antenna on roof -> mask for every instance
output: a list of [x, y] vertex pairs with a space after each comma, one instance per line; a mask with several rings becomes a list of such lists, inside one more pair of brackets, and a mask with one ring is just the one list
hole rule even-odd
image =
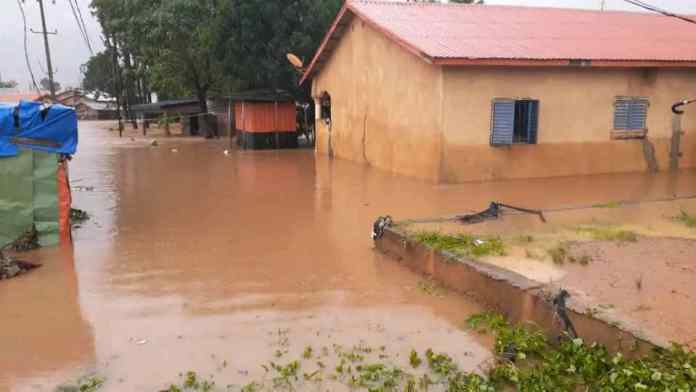
[[286, 55], [287, 59], [299, 73], [304, 73], [304, 64], [302, 60], [299, 57], [292, 53], [289, 53]]

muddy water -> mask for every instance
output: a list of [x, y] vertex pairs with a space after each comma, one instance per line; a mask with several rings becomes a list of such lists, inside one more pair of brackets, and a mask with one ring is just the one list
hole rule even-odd
[[[385, 345], [392, 356], [403, 357], [411, 348], [447, 351], [471, 370], [490, 356], [480, 339], [459, 328], [465, 317], [481, 308], [456, 295], [433, 297], [418, 289], [420, 278], [373, 251], [369, 235], [373, 219], [387, 212], [398, 219], [452, 214], [484, 208], [491, 199], [538, 208], [658, 197], [695, 192], [696, 174], [690, 171], [677, 177], [628, 175], [437, 186], [393, 175], [349, 162], [315, 158], [311, 151], [239, 152], [224, 155], [225, 142], [198, 140], [161, 140], [158, 148], [139, 138], [118, 140], [97, 123], [82, 123], [80, 152], [71, 166], [73, 186], [88, 187], [74, 191], [74, 205], [87, 211], [94, 217], [75, 233], [75, 250], [46, 249], [26, 257], [45, 266], [26, 276], [0, 284], [0, 390], [24, 391], [51, 390], [56, 384], [93, 371], [106, 376], [108, 391], [154, 391], [177, 379], [179, 371], [196, 370], [207, 376], [214, 374], [221, 384], [244, 383], [262, 375], [259, 364], [272, 358], [277, 349], [288, 350], [287, 359], [308, 345], [359, 344]], [[280, 345], [278, 334], [288, 338]], [[222, 370], [221, 360], [230, 364]]]

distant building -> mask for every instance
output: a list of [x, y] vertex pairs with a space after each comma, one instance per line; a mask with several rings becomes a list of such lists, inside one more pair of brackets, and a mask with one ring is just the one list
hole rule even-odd
[[[78, 89], [70, 89], [57, 92], [55, 102], [75, 109], [80, 120], [113, 120], [117, 119], [116, 101], [104, 94], [95, 95], [94, 93], [86, 93]], [[48, 92], [35, 99], [48, 103], [54, 102]]]
[[[156, 120], [166, 116], [181, 124], [181, 128], [185, 136], [199, 136], [204, 135], [210, 131], [206, 128], [208, 124], [204, 124], [207, 115], [201, 111], [199, 100], [191, 98], [182, 98], [184, 99], [168, 100], [145, 104], [132, 105], [130, 109], [141, 122]], [[217, 125], [211, 123], [211, 127]]]
[[[657, 14], [521, 7], [351, 0], [344, 5], [300, 81], [313, 80], [312, 92], [317, 108], [317, 152], [368, 164], [382, 169], [437, 182], [458, 183], [468, 181], [645, 171], [653, 158], [661, 170], [668, 167], [671, 137], [672, 103], [696, 96], [696, 25]], [[686, 132], [681, 141], [681, 167], [696, 167], [696, 109], [687, 109], [683, 121]]]
[[7, 104], [16, 104], [23, 100], [30, 101], [38, 101], [43, 96], [48, 93], [44, 91], [39, 92], [35, 91], [23, 91], [15, 89], [0, 89], [0, 103]]

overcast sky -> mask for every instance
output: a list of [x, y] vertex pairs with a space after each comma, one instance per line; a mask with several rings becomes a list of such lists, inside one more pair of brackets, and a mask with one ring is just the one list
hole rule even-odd
[[[48, 31], [58, 30], [58, 35], [50, 36], [54, 67], [57, 71], [56, 78], [63, 86], [78, 86], [81, 80], [80, 65], [87, 61], [90, 55], [86, 45], [82, 39], [70, 7], [68, 0], [44, 0], [46, 8]], [[25, 62], [23, 46], [23, 24], [17, 0], [0, 0], [0, 73], [3, 80], [17, 80], [21, 88], [27, 89], [30, 79]], [[599, 9], [603, 0], [484, 0], [489, 4], [538, 6], [569, 7]], [[46, 75], [46, 70], [43, 43], [40, 35], [29, 33], [29, 55], [34, 73], [39, 80]], [[81, 8], [94, 50], [99, 51], [102, 47], [100, 30], [88, 7], [90, 0], [76, 0]], [[696, 14], [696, 0], [644, 0], [651, 4], [674, 12]], [[24, 7], [26, 12], [28, 27], [38, 31], [40, 27], [40, 15], [37, 0], [25, 0]], [[605, 0], [607, 9], [640, 10], [634, 6], [627, 4], [622, 0]]]

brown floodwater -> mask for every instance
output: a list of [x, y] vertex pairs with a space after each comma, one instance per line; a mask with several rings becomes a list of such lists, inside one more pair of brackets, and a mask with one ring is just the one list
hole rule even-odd
[[464, 297], [451, 294], [433, 296], [418, 287], [423, 279], [374, 251], [370, 238], [371, 224], [378, 215], [389, 214], [399, 219], [449, 215], [485, 208], [491, 200], [539, 208], [663, 197], [696, 193], [696, 172], [682, 172], [679, 176], [635, 174], [450, 185], [433, 185], [342, 160], [330, 161], [307, 150], [223, 153], [227, 142], [176, 138], [161, 140], [156, 148], [140, 137], [119, 139], [101, 123], [80, 123], [80, 149], [71, 165], [74, 206], [88, 211], [93, 218], [75, 231], [73, 249], [44, 249], [24, 256], [44, 266], [18, 279], [0, 282], [0, 391], [50, 391], [58, 384], [95, 371], [107, 378], [106, 391], [155, 391], [178, 379], [179, 371], [195, 370], [222, 383], [242, 384], [263, 376], [260, 364], [272, 359], [277, 349], [288, 350], [287, 358], [298, 355], [306, 345], [359, 344], [384, 345], [392, 357], [404, 358], [411, 349], [445, 351], [472, 371], [491, 356], [482, 339], [461, 328], [466, 317], [482, 309]]

